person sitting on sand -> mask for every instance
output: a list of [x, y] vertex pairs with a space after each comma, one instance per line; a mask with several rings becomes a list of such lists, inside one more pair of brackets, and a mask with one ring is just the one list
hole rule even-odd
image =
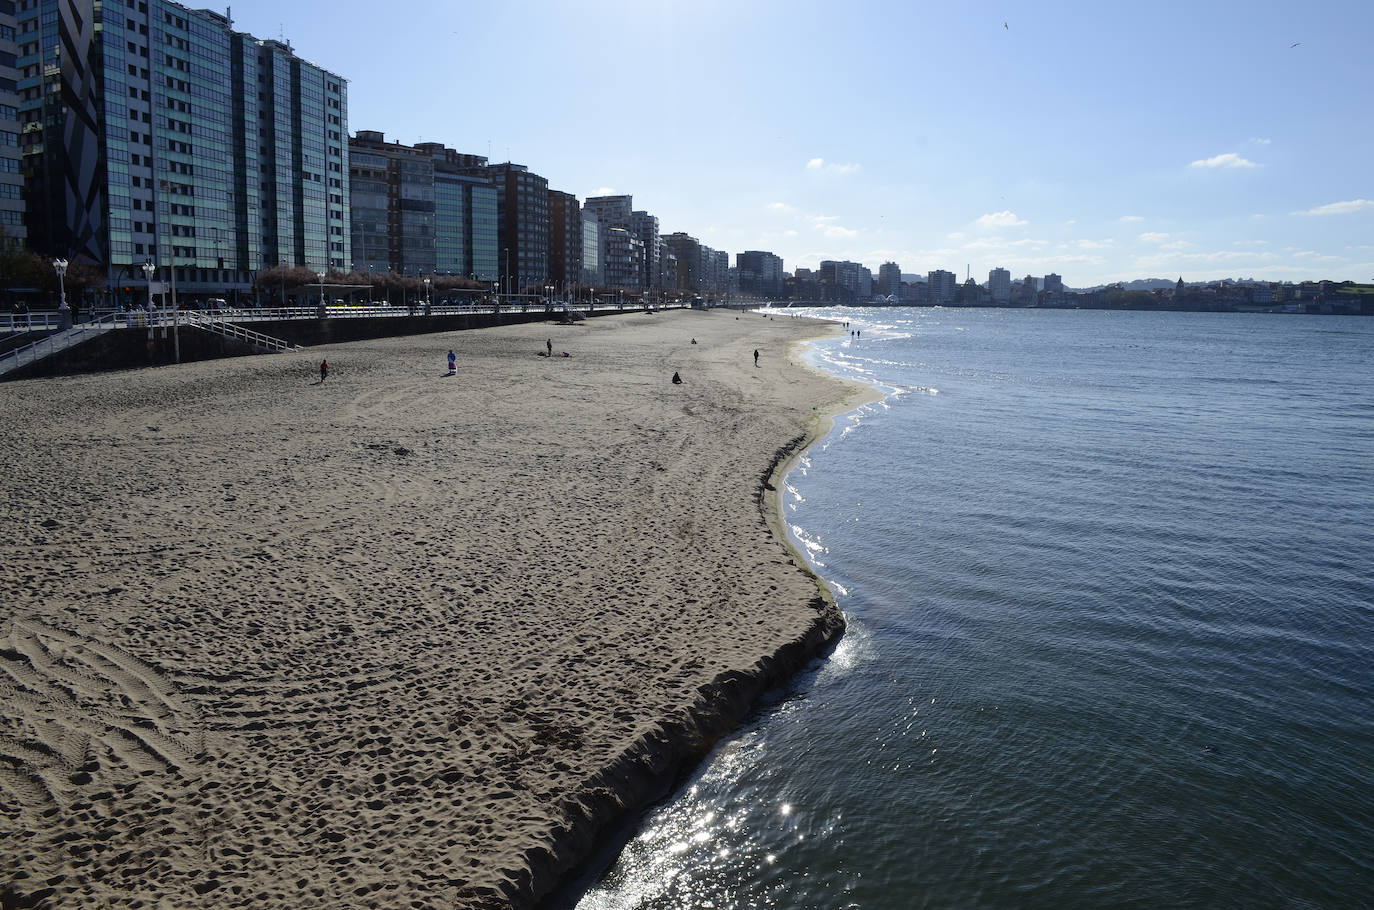
[[320, 373], [320, 382], [322, 383], [326, 380], [328, 372], [328, 366], [327, 359], [322, 359], [319, 367]]
[[678, 372], [675, 372], [672, 377], [672, 383], [677, 384], [682, 384], [682, 380]]

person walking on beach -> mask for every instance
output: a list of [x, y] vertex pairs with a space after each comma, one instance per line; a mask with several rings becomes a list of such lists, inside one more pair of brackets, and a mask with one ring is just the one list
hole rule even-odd
[[320, 373], [320, 382], [322, 383], [326, 380], [328, 372], [328, 366], [327, 359], [322, 359], [319, 367]]
[[546, 342], [547, 356], [552, 357], [552, 343], [550, 337]]
[[759, 364], [759, 352], [756, 348], [753, 353], [754, 361], [756, 368]]
[[452, 376], [456, 374], [456, 357], [455, 352], [451, 349], [448, 353], [447, 357], [448, 369], [448, 375]]

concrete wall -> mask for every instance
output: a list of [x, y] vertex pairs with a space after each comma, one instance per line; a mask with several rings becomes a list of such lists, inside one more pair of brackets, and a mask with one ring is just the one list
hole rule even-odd
[[[540, 309], [536, 311], [453, 315], [304, 319], [269, 322], [244, 322], [243, 327], [302, 347], [399, 336], [418, 335], [520, 323], [552, 321], [562, 318], [562, 313], [550, 313]], [[177, 361], [171, 329], [126, 328], [113, 330], [86, 342], [0, 377], [6, 380], [96, 372], [172, 364]], [[182, 324], [179, 330], [180, 361], [187, 362], [261, 353], [250, 345]], [[620, 311], [608, 310], [594, 315], [611, 315]]]

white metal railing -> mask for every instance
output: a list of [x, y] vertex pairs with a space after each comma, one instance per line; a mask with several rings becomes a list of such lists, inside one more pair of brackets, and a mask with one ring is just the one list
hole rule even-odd
[[187, 325], [199, 328], [222, 336], [244, 341], [258, 348], [274, 352], [297, 350], [299, 348], [284, 340], [253, 331], [198, 311], [187, 311], [181, 314]]
[[15, 313], [11, 312], [0, 314], [0, 331], [15, 333], [35, 331], [55, 331], [61, 327], [61, 315], [55, 311], [40, 311], [38, 312]]
[[[459, 303], [433, 304], [427, 309], [423, 303], [400, 305], [327, 305], [324, 314], [329, 318], [391, 318], [404, 316], [547, 312], [557, 314], [569, 309], [582, 312], [601, 312], [638, 311], [644, 308], [643, 304], [613, 301], [576, 301], [506, 298], [498, 305], [487, 299]], [[181, 309], [181, 313], [198, 313], [217, 319], [274, 321], [319, 318], [319, 306], [259, 307], [254, 306]], [[140, 327], [170, 325], [174, 322], [169, 308], [156, 308], [152, 311], [138, 308], [130, 310], [100, 310], [90, 324], [104, 323], [112, 317], [118, 321], [114, 327]], [[0, 313], [0, 332], [58, 331], [63, 317], [56, 311], [36, 311], [25, 313]], [[687, 308], [687, 303], [654, 303], [653, 309]]]

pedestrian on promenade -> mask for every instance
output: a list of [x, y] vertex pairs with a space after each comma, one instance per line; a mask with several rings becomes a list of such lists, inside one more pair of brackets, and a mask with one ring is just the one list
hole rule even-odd
[[759, 364], [759, 352], [756, 348], [753, 353], [754, 361], [756, 368]]
[[320, 373], [320, 382], [322, 383], [326, 380], [328, 373], [328, 366], [327, 359], [322, 359], [319, 367]]

